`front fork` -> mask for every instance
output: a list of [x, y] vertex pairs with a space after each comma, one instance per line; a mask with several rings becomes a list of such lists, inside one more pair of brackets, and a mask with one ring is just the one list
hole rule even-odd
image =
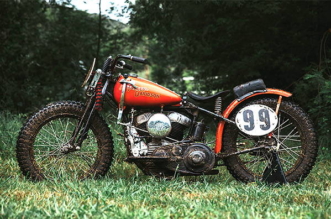
[[[93, 78], [91, 82], [86, 90], [86, 95], [89, 97], [83, 114], [78, 123], [66, 147], [68, 152], [73, 151], [80, 150], [83, 141], [87, 138], [87, 134], [90, 127], [91, 120], [95, 114], [95, 110], [100, 110], [102, 107], [102, 96], [104, 95], [109, 83], [108, 77], [103, 87], [101, 81], [104, 80], [100, 77], [104, 74], [99, 68], [95, 73]], [[109, 65], [108, 60], [112, 60], [108, 58], [105, 66]]]
[[90, 127], [91, 121], [95, 113], [95, 105], [96, 107], [95, 100], [95, 95], [94, 95], [89, 98], [89, 99], [86, 104], [86, 106], [84, 112], [77, 125], [69, 141], [69, 148], [74, 151], [79, 150], [80, 150], [83, 141], [87, 138], [87, 134]]

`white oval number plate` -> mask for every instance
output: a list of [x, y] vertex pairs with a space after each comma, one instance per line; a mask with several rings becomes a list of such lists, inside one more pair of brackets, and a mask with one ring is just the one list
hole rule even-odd
[[250, 105], [245, 107], [238, 112], [235, 119], [236, 124], [239, 129], [243, 132], [249, 135], [254, 136], [260, 136], [268, 134], [274, 130], [276, 128], [278, 119], [276, 114], [273, 109], [264, 105], [254, 104], [255, 105]]

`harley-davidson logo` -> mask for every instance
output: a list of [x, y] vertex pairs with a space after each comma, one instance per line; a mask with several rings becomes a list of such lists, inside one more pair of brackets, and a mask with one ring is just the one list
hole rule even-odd
[[128, 85], [127, 88], [127, 92], [133, 91], [135, 92], [134, 95], [136, 97], [140, 96], [144, 96], [154, 98], [160, 98], [160, 94], [157, 94], [149, 92], [149, 89], [144, 87], [137, 87], [135, 88], [130, 85]]
[[148, 92], [144, 91], [136, 91], [135, 94], [136, 97], [141, 96], [143, 96], [155, 98], [160, 98], [160, 95], [158, 94]]

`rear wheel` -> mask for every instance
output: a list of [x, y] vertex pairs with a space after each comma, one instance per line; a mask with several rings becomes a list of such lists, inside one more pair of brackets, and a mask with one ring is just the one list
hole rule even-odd
[[42, 180], [46, 178], [71, 177], [83, 178], [92, 177], [104, 176], [109, 169], [113, 156], [113, 143], [111, 134], [107, 125], [103, 119], [96, 113], [91, 120], [91, 125], [87, 135], [81, 146], [80, 150], [68, 149], [69, 145], [69, 141], [75, 128], [85, 109], [84, 104], [70, 101], [64, 101], [51, 104], [34, 114], [26, 123], [23, 127], [19, 135], [17, 143], [17, 159], [22, 172], [26, 177], [36, 181]]
[[[247, 135], [238, 129], [235, 125], [227, 124], [224, 130], [223, 144], [223, 148], [222, 152], [229, 153], [266, 145], [275, 147], [279, 144], [279, 150], [277, 151], [287, 182], [300, 182], [309, 174], [315, 162], [317, 156], [318, 146], [314, 129], [312, 123], [302, 108], [290, 101], [283, 100], [281, 103], [278, 118], [278, 124], [271, 135], [268, 135], [256, 137]], [[243, 154], [231, 156], [224, 160], [225, 164], [233, 177], [242, 182], [251, 182], [262, 179], [263, 174], [270, 161], [270, 155], [265, 148], [259, 150]], [[234, 120], [237, 113], [243, 108], [249, 105], [255, 104], [259, 104], [267, 106], [275, 110], [277, 103], [277, 99], [271, 98], [262, 98], [247, 103], [237, 109], [230, 117], [231, 120]]]

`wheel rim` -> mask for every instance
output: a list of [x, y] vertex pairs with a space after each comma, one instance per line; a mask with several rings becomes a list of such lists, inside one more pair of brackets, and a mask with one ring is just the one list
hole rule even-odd
[[[302, 136], [298, 127], [297, 123], [288, 115], [280, 111], [278, 119], [278, 125], [274, 131], [272, 136], [270, 139], [268, 136], [256, 137], [249, 136], [239, 131], [236, 136], [236, 146], [238, 151], [263, 145], [272, 146], [270, 147], [277, 148], [279, 145], [278, 153], [282, 167], [284, 171], [285, 175], [288, 175], [301, 163], [303, 151], [303, 146]], [[239, 160], [244, 169], [250, 174], [254, 176], [259, 179], [261, 178], [265, 169], [270, 162], [267, 149], [263, 149], [252, 152], [244, 154], [238, 155]]]
[[44, 124], [39, 131], [35, 138], [33, 148], [33, 154], [35, 167], [41, 171], [46, 178], [66, 177], [76, 177], [81, 178], [93, 167], [97, 157], [98, 157], [98, 142], [94, 136], [93, 131], [89, 130], [87, 139], [83, 143], [80, 150], [64, 153], [64, 148], [68, 143], [79, 119], [72, 117], [56, 117]]

